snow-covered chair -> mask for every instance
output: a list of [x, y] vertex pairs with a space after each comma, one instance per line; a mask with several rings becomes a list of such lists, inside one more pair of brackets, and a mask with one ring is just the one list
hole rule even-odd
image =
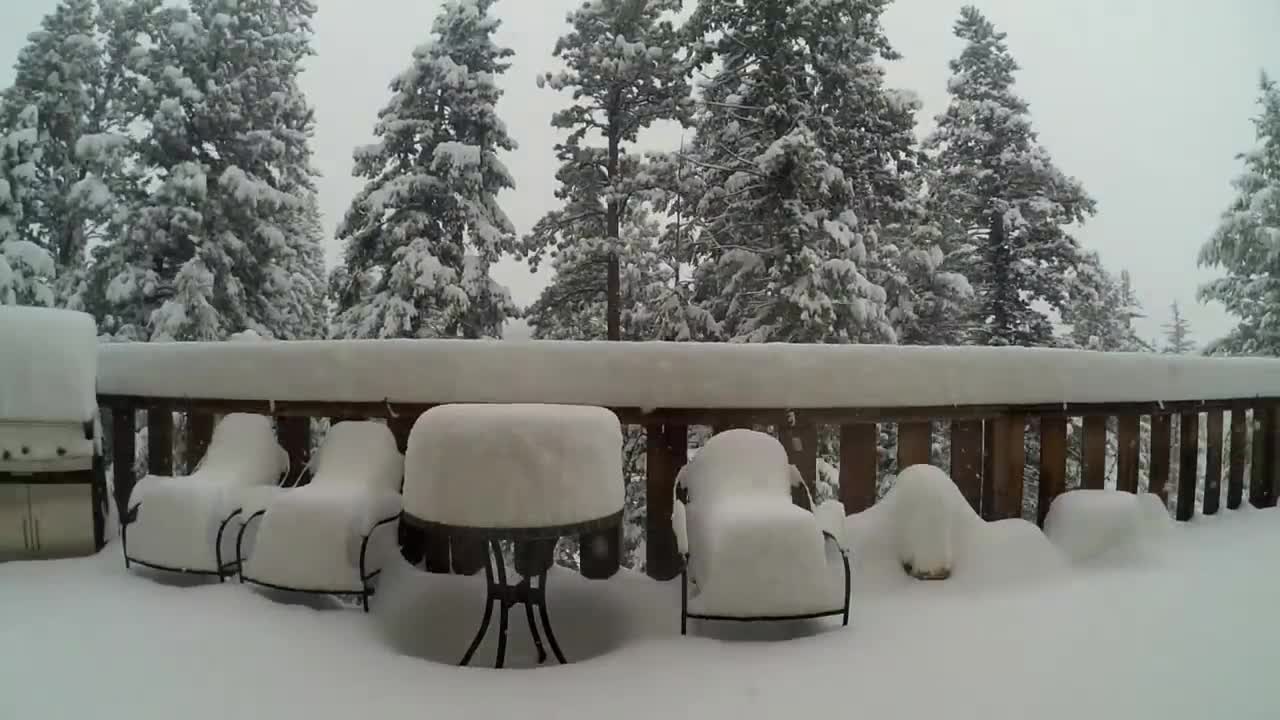
[[237, 541], [237, 556], [241, 558], [241, 581], [285, 591], [338, 595], [358, 595], [366, 613], [372, 585], [396, 541], [395, 525], [401, 510], [400, 488], [405, 462], [387, 425], [368, 421], [341, 422], [331, 427], [310, 466], [315, 470], [309, 485], [272, 492], [255, 489], [242, 505], [244, 518]]
[[288, 471], [288, 454], [278, 445], [271, 419], [260, 415], [236, 413], [225, 416], [216, 426], [205, 455], [193, 473], [185, 477], [147, 476], [138, 481], [130, 495], [121, 527], [121, 538], [126, 567], [135, 563], [152, 569], [217, 576], [221, 582], [236, 572], [239, 563], [235, 555], [236, 526], [234, 522], [241, 514], [240, 499], [246, 488], [276, 485]]
[[[830, 500], [811, 512], [792, 503], [791, 485], [804, 482], [779, 442], [769, 435], [749, 430], [733, 430], [714, 436], [678, 474], [672, 520], [682, 559], [681, 633], [686, 634], [688, 619], [736, 621], [782, 621], [841, 615], [844, 626], [848, 624], [851, 580], [842, 504]], [[683, 488], [687, 499], [678, 498]]]

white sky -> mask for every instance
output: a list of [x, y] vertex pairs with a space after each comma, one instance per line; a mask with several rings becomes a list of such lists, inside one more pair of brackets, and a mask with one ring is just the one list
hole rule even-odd
[[[1257, 74], [1262, 67], [1280, 76], [1280, 2], [1258, 0], [974, 0], [1007, 35], [1010, 48], [1022, 67], [1017, 86], [1031, 105], [1035, 127], [1063, 170], [1080, 178], [1100, 209], [1079, 234], [1085, 245], [1098, 250], [1112, 271], [1128, 268], [1149, 316], [1139, 328], [1147, 338], [1156, 337], [1174, 299], [1184, 306], [1198, 342], [1214, 338], [1232, 325], [1219, 307], [1196, 304], [1195, 288], [1213, 274], [1196, 268], [1196, 253], [1232, 196], [1230, 181], [1241, 168], [1234, 155], [1252, 146]], [[314, 146], [321, 202], [330, 231], [361, 183], [350, 176], [352, 147], [371, 141], [376, 111], [388, 100], [387, 81], [407, 65], [412, 48], [427, 38], [438, 0], [318, 0], [316, 50], [302, 82], [318, 113]], [[498, 40], [518, 53], [502, 84], [507, 93], [498, 109], [521, 148], [506, 158], [518, 189], [501, 198], [521, 234], [555, 204], [552, 113], [566, 102], [563, 94], [535, 88], [534, 75], [552, 67], [551, 49], [575, 0], [499, 0], [495, 10], [504, 21]], [[950, 29], [962, 3], [958, 0], [896, 0], [884, 17], [889, 37], [905, 58], [889, 65], [890, 85], [915, 90], [924, 101], [923, 123], [946, 106], [947, 61], [959, 51]], [[0, 86], [12, 82], [11, 64], [28, 33], [57, 0], [6, 0], [0, 3]], [[533, 301], [546, 278], [532, 276], [524, 265], [508, 261], [494, 272], [521, 305]], [[680, 131], [664, 127], [641, 138], [645, 147], [675, 147]], [[338, 243], [329, 239], [326, 250], [333, 261]]]

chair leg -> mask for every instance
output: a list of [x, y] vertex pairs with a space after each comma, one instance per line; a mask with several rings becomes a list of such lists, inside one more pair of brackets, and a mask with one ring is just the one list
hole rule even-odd
[[369, 613], [369, 591], [367, 586], [361, 594], [361, 602], [362, 608], [364, 613]]
[[687, 612], [688, 603], [687, 601], [688, 591], [687, 570], [682, 570], [681, 575], [681, 618], [680, 627], [682, 636], [687, 635], [687, 623], [688, 619]]

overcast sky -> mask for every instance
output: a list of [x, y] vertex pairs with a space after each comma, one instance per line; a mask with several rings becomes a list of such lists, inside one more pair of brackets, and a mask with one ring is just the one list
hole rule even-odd
[[[1031, 105], [1034, 125], [1061, 168], [1079, 177], [1100, 208], [1079, 235], [1084, 244], [1099, 251], [1111, 270], [1129, 269], [1149, 317], [1139, 327], [1144, 337], [1156, 337], [1175, 299], [1184, 306], [1198, 342], [1213, 338], [1232, 326], [1219, 307], [1198, 305], [1194, 289], [1213, 273], [1196, 268], [1196, 254], [1233, 194], [1229, 182], [1241, 169], [1236, 154], [1252, 146], [1258, 71], [1263, 67], [1280, 76], [1280, 1], [1256, 0], [976, 0], [977, 4], [1008, 37], [1008, 44], [1022, 67], [1017, 87]], [[425, 40], [440, 3], [434, 0], [318, 0], [316, 50], [302, 83], [318, 113], [314, 147], [321, 202], [330, 231], [361, 183], [350, 176], [352, 147], [372, 141], [374, 114], [388, 100], [387, 81], [407, 66], [412, 48]], [[506, 160], [519, 188], [501, 199], [521, 234], [554, 205], [554, 133], [548, 117], [565, 102], [563, 94], [534, 86], [534, 75], [552, 67], [551, 49], [575, 0], [499, 0], [495, 11], [504, 21], [498, 40], [516, 50], [513, 66], [502, 83], [507, 93], [498, 109], [521, 147]], [[889, 84], [916, 91], [924, 102], [922, 133], [946, 102], [947, 62], [960, 48], [950, 29], [962, 3], [955, 0], [896, 0], [884, 17], [889, 37], [904, 58], [889, 65]], [[26, 35], [57, 0], [3, 0], [0, 4], [0, 86], [12, 81], [11, 65]], [[495, 271], [521, 305], [533, 301], [546, 278], [531, 276], [525, 266], [509, 261]], [[663, 128], [641, 138], [644, 147], [671, 148], [679, 143], [679, 130]], [[326, 246], [331, 263], [339, 250], [331, 239]]]

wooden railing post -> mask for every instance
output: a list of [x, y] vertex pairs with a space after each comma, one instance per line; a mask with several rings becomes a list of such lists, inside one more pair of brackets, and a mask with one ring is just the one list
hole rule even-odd
[[1245, 468], [1248, 452], [1248, 426], [1247, 409], [1236, 404], [1231, 411], [1228, 474], [1227, 509], [1238, 509], [1243, 501], [1243, 495]]
[[1025, 417], [1020, 414], [1008, 414], [988, 421], [988, 434], [990, 442], [987, 448], [987, 465], [990, 471], [984, 479], [983, 494], [983, 516], [989, 520], [995, 520], [1021, 517], [1025, 455]]
[[281, 416], [276, 419], [278, 440], [289, 456], [289, 473], [285, 480], [286, 485], [300, 485], [309, 482], [311, 476], [305, 467], [310, 459], [310, 421], [309, 417], [293, 416]]
[[983, 426], [981, 421], [956, 421], [951, 424], [951, 439], [950, 454], [952, 478], [975, 512], [981, 513], [983, 458]]
[[798, 418], [793, 426], [788, 422], [780, 423], [779, 428], [780, 439], [785, 448], [790, 463], [798, 469], [806, 487], [793, 487], [792, 491], [794, 503], [807, 509], [810, 505], [809, 498], [816, 493], [817, 483], [817, 427], [803, 418]]
[[174, 427], [171, 409], [167, 406], [151, 405], [147, 411], [147, 473], [155, 475], [169, 476], [173, 474]]
[[1258, 508], [1268, 508], [1274, 506], [1276, 502], [1277, 475], [1280, 471], [1280, 463], [1277, 458], [1280, 427], [1280, 407], [1268, 406], [1255, 408], [1254, 437], [1255, 448], [1254, 457], [1255, 466], [1252, 474], [1250, 490], [1250, 504]]
[[668, 580], [679, 574], [679, 559], [671, 522], [674, 486], [677, 475], [687, 460], [687, 425], [646, 425], [646, 572], [650, 577], [661, 580]]
[[1219, 510], [1221, 494], [1222, 452], [1223, 442], [1223, 413], [1220, 409], [1207, 413], [1207, 440], [1205, 486], [1203, 504], [1203, 514], [1208, 515], [1216, 514]]
[[839, 493], [846, 515], [863, 511], [874, 504], [877, 498], [879, 428], [873, 423], [842, 425], [840, 429], [840, 466]]
[[123, 520], [127, 512], [127, 502], [136, 481], [134, 474], [135, 446], [135, 417], [133, 407], [117, 405], [111, 409], [112, 431], [113, 479], [115, 499], [117, 504], [117, 518]]
[[200, 412], [189, 412], [187, 415], [185, 461], [187, 474], [194, 472], [206, 452], [213, 433], [214, 419], [211, 414]]
[[1199, 417], [1198, 413], [1190, 412], [1180, 415], [1179, 465], [1175, 511], [1175, 519], [1182, 521], [1189, 521], [1194, 516], [1197, 485], [1198, 463]]
[[1158, 495], [1162, 502], [1167, 502], [1167, 490], [1170, 473], [1171, 416], [1167, 414], [1152, 414], [1151, 419], [1151, 432], [1148, 492]]
[[1141, 416], [1129, 414], [1119, 416], [1117, 423], [1117, 490], [1136, 494], [1138, 489]]
[[921, 422], [900, 422], [897, 426], [897, 456], [899, 472], [913, 465], [931, 463], [932, 423], [928, 421]]
[[1083, 465], [1082, 470], [1081, 487], [1085, 489], [1101, 489], [1105, 488], [1106, 464], [1106, 441], [1107, 437], [1106, 416], [1085, 416], [1083, 423], [1082, 446]]
[[1037, 500], [1037, 521], [1042, 527], [1054, 499], [1066, 490], [1067, 430], [1067, 418], [1050, 416], [1040, 418], [1040, 431], [1041, 439], [1040, 454], [1039, 494]]

